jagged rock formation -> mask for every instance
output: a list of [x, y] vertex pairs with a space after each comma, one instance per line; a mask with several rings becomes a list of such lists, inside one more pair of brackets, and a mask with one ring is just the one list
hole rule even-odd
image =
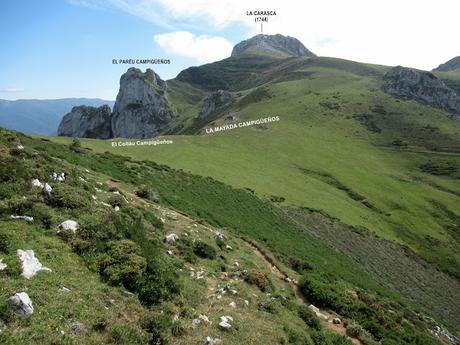
[[437, 107], [455, 114], [460, 114], [460, 97], [451, 89], [447, 86], [431, 72], [421, 71], [405, 67], [397, 66], [386, 73], [383, 78], [383, 90], [389, 94], [408, 99], [412, 99]]
[[234, 47], [231, 56], [233, 57], [241, 55], [244, 53], [266, 53], [272, 55], [277, 55], [281, 57], [300, 56], [312, 57], [316, 55], [307, 49], [298, 39], [280, 34], [270, 35], [259, 34], [247, 40], [241, 42]]
[[107, 139], [112, 137], [111, 122], [111, 109], [107, 104], [100, 107], [96, 107], [81, 105], [72, 108], [71, 112], [65, 115], [61, 121], [58, 128], [58, 136], [64, 136], [81, 137], [92, 138]]
[[446, 72], [458, 69], [460, 69], [460, 56], [457, 56], [450, 60], [445, 63], [439, 65], [437, 68], [433, 69], [434, 72]]
[[120, 78], [120, 86], [111, 120], [113, 137], [140, 138], [145, 138], [157, 136], [177, 114], [171, 107], [166, 97], [167, 84], [153, 70], [147, 69], [145, 73], [136, 68], [131, 68]]
[[203, 119], [207, 117], [211, 114], [223, 108], [231, 103], [233, 99], [233, 97], [231, 93], [227, 91], [223, 90], [219, 90], [206, 97], [204, 101], [198, 117], [199, 120]]

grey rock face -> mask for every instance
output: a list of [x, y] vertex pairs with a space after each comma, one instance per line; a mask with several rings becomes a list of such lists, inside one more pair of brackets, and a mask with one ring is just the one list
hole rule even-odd
[[111, 121], [113, 137], [140, 138], [144, 138], [153, 137], [159, 134], [177, 114], [171, 107], [166, 97], [167, 85], [153, 70], [147, 69], [145, 73], [136, 68], [131, 68], [120, 78], [120, 88], [117, 96]]
[[442, 109], [450, 112], [454, 114], [460, 114], [460, 98], [456, 93], [430, 72], [421, 71], [405, 67], [397, 66], [386, 73], [383, 78], [383, 88], [385, 92], [399, 97], [416, 100]]
[[232, 94], [230, 92], [223, 90], [218, 90], [206, 98], [203, 103], [202, 107], [198, 116], [198, 119], [203, 119], [207, 117], [211, 114], [219, 110], [228, 105], [232, 102], [233, 98]]
[[231, 56], [234, 57], [240, 55], [249, 49], [254, 48], [257, 50], [276, 53], [284, 57], [295, 56], [303, 56], [312, 57], [316, 55], [307, 49], [300, 41], [295, 38], [278, 34], [274, 35], [266, 35], [260, 34], [241, 42], [234, 47]]
[[29, 297], [27, 293], [23, 292], [20, 292], [15, 294], [8, 299], [8, 301], [10, 305], [14, 310], [16, 314], [23, 317], [27, 317], [33, 314], [33, 307], [32, 302]]
[[443, 64], [439, 65], [437, 68], [433, 69], [433, 71], [440, 72], [444, 72], [460, 69], [460, 56], [457, 56]]
[[65, 115], [61, 121], [58, 128], [58, 136], [65, 136], [93, 138], [107, 139], [112, 137], [111, 124], [110, 120], [111, 116], [111, 108], [106, 104], [100, 107], [85, 106], [79, 106], [73, 107], [71, 112]]

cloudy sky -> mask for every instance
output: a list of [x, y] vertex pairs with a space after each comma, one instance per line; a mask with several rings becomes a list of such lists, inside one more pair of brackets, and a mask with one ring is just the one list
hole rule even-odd
[[0, 99], [85, 97], [114, 99], [118, 90], [119, 76], [130, 66], [112, 64], [112, 59], [139, 59], [162, 58], [171, 60], [171, 65], [137, 66], [143, 69], [150, 66], [165, 79], [173, 78], [184, 68], [229, 57], [233, 45], [260, 32], [260, 27], [245, 12], [251, 10], [275, 10], [278, 14], [264, 25], [264, 33], [271, 34], [279, 33], [296, 37], [309, 49], [318, 55], [337, 57], [364, 62], [388, 65], [404, 65], [428, 70], [460, 54], [458, 15], [460, 8], [460, 0], [262, 0], [34, 0], [1, 0], [0, 5]]

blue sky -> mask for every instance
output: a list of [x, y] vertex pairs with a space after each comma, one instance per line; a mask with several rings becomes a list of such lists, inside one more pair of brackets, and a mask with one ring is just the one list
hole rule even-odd
[[[179, 71], [192, 65], [201, 64], [199, 60], [168, 53], [154, 41], [154, 35], [170, 31], [165, 26], [156, 24], [112, 7], [87, 6], [61, 0], [42, 0], [38, 1], [12, 0], [2, 0], [0, 4], [0, 99], [35, 98], [95, 97], [115, 99], [121, 74], [130, 66], [112, 64], [112, 58], [170, 58], [171, 65], [141, 65], [135, 66], [144, 69], [151, 66], [164, 80], [175, 77]], [[198, 35], [204, 34], [209, 35], [211, 31], [218, 31], [228, 39], [238, 41], [239, 32], [214, 29], [204, 26], [192, 30]], [[190, 28], [190, 25], [181, 23], [169, 28], [175, 31]]]
[[276, 10], [278, 15], [265, 26], [264, 33], [281, 33], [299, 38], [310, 50], [321, 56], [331, 56], [365, 62], [389, 65], [399, 64], [424, 69], [431, 69], [460, 53], [458, 19], [460, 4], [459, 0], [439, 0], [435, 3], [429, 0], [408, 1], [392, 0], [381, 1], [355, 0], [282, 0], [127, 0], [1, 0], [0, 8], [0, 99], [85, 97], [115, 99], [121, 74], [130, 66], [112, 64], [112, 58], [171, 58], [171, 65], [136, 66], [144, 69], [151, 66], [163, 79], [173, 78], [184, 68], [224, 58], [230, 54], [232, 45], [257, 33], [260, 27], [245, 15], [247, 10]]

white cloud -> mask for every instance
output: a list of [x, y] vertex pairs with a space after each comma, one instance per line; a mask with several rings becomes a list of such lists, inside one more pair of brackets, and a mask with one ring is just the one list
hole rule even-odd
[[222, 37], [211, 36], [203, 35], [197, 36], [190, 32], [182, 31], [178, 31], [155, 35], [154, 38], [155, 42], [168, 52], [193, 59], [201, 63], [210, 62], [220, 60], [229, 56], [233, 47], [232, 43]]
[[24, 88], [10, 87], [6, 87], [4, 88], [0, 88], [0, 92], [11, 93], [22, 92], [26, 90]]
[[318, 55], [331, 56], [365, 62], [392, 65], [400, 64], [425, 69], [430, 69], [447, 60], [460, 54], [458, 43], [458, 13], [460, 13], [460, 0], [439, 0], [435, 3], [431, 0], [373, 0], [320, 0], [282, 0], [144, 0], [140, 1], [128, 0], [85, 0], [85, 2], [105, 3], [163, 27], [169, 27], [171, 31], [190, 25], [194, 27], [209, 28], [215, 32], [225, 28], [230, 32], [234, 29], [241, 33], [241, 25], [247, 32], [246, 38], [260, 31], [260, 26], [245, 14], [247, 10], [276, 10], [277, 15], [264, 25], [264, 33], [272, 34], [277, 33], [293, 36], [301, 40], [307, 47]]

